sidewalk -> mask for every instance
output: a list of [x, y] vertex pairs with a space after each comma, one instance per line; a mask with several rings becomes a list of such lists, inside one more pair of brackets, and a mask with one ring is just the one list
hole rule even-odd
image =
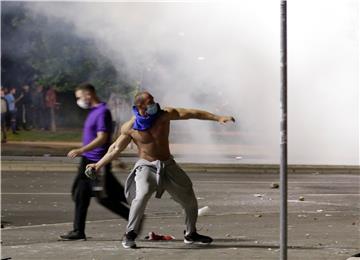
[[[234, 172], [239, 173], [244, 172], [249, 173], [279, 173], [279, 165], [267, 159], [265, 154], [260, 153], [261, 147], [248, 146], [235, 144], [236, 145], [180, 144], [170, 144], [170, 148], [176, 160], [187, 172]], [[2, 145], [1, 156], [2, 170], [7, 171], [67, 171], [72, 171], [77, 170], [79, 159], [70, 159], [65, 156], [70, 150], [80, 146], [82, 143], [74, 142], [17, 142], [13, 141]], [[337, 173], [360, 174], [360, 166], [353, 166], [311, 165], [289, 165], [289, 173]], [[137, 159], [137, 148], [128, 146], [121, 154], [120, 160], [127, 165], [127, 169], [120, 169], [119, 164], [115, 161], [112, 166], [119, 171], [129, 171]]]
[[[195, 144], [178, 143], [174, 144], [170, 144], [170, 148], [173, 154], [205, 156], [207, 155], [212, 156], [233, 156], [233, 160], [234, 158], [241, 155], [261, 157], [264, 153], [262, 148], [248, 145], [232, 144]], [[1, 146], [2, 150], [1, 152], [2, 156], [42, 156], [45, 154], [50, 154], [53, 156], [65, 156], [69, 150], [82, 146], [80, 142], [64, 142], [26, 141], [9, 141]], [[129, 145], [122, 154], [127, 155], [136, 155], [137, 151], [135, 145]]]

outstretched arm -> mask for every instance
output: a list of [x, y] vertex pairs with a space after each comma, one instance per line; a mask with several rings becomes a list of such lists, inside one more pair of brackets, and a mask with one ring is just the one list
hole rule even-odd
[[[121, 134], [118, 138], [109, 148], [107, 153], [103, 156], [101, 160], [97, 162], [94, 166], [95, 170], [99, 170], [101, 168], [105, 165], [109, 163], [113, 160], [117, 158], [120, 154], [127, 146], [131, 141], [131, 137], [129, 135]], [[88, 165], [87, 167], [92, 167]]]
[[97, 171], [102, 167], [118, 157], [122, 151], [126, 148], [131, 141], [132, 137], [128, 134], [127, 129], [127, 127], [130, 122], [130, 121], [123, 125], [120, 136], [117, 139], [109, 148], [106, 154], [96, 163], [87, 165], [87, 169], [89, 167], [93, 167]]
[[230, 116], [222, 116], [214, 114], [211, 113], [206, 111], [195, 109], [174, 108], [164, 108], [164, 110], [168, 112], [169, 121], [170, 120], [179, 120], [194, 119], [205, 120], [216, 121], [221, 123], [225, 123], [230, 121], [235, 122], [234, 118]]

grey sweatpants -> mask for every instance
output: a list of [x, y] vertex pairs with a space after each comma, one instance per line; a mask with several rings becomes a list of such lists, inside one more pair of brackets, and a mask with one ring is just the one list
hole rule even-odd
[[[196, 223], [198, 215], [198, 207], [197, 200], [194, 193], [191, 180], [185, 172], [177, 165], [175, 161], [167, 165], [162, 169], [161, 186], [170, 194], [172, 198], [182, 206], [185, 211], [186, 217], [185, 215], [186, 234], [196, 231]], [[135, 197], [131, 203], [127, 232], [134, 231], [137, 235], [141, 231], [139, 230], [141, 221], [143, 217], [147, 203], [152, 195], [157, 189], [157, 182], [156, 177], [157, 171], [156, 167], [148, 166], [140, 166], [136, 168], [135, 177], [136, 190]]]

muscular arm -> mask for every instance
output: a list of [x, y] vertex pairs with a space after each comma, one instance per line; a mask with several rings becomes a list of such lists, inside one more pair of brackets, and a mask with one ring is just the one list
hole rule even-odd
[[231, 121], [235, 122], [234, 118], [230, 116], [222, 116], [214, 114], [211, 113], [206, 111], [195, 109], [174, 108], [165, 108], [164, 110], [168, 112], [169, 121], [170, 120], [179, 120], [194, 119], [205, 120], [216, 121], [221, 123], [225, 123], [229, 121]]
[[126, 148], [131, 141], [132, 139], [128, 132], [131, 127], [133, 123], [134, 119], [131, 119], [131, 120], [124, 124], [121, 128], [121, 132], [119, 136], [116, 140], [109, 148], [106, 154], [95, 164], [90, 165], [90, 167], [94, 167], [97, 171], [98, 170], [105, 165], [109, 163], [117, 157], [118, 157], [121, 152]]
[[121, 134], [117, 139], [109, 148], [106, 154], [102, 157], [100, 161], [98, 161], [95, 165], [95, 169], [98, 170], [105, 165], [109, 163], [113, 160], [118, 157], [120, 153], [124, 150], [131, 141], [131, 139], [130, 135], [125, 134]]

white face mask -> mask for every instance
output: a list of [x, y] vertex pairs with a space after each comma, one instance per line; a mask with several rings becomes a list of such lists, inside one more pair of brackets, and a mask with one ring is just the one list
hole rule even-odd
[[77, 104], [80, 108], [85, 109], [89, 109], [91, 107], [90, 104], [81, 99], [78, 99], [77, 102]]
[[158, 104], [156, 103], [152, 103], [154, 104], [148, 105], [146, 110], [147, 114], [151, 115], [155, 115], [158, 111]]

